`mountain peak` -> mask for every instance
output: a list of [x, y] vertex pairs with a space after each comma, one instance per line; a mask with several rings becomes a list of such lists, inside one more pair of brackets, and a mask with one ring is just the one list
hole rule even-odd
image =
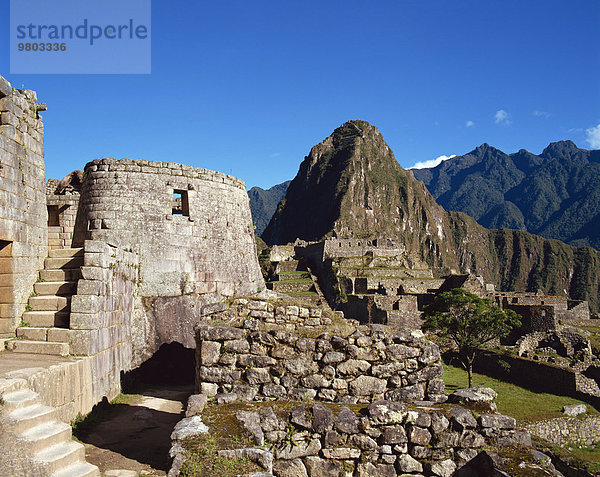
[[301, 164], [298, 173], [290, 185], [285, 198], [281, 203], [262, 236], [267, 243], [289, 243], [299, 239], [310, 241], [333, 235], [351, 237], [363, 230], [369, 230], [373, 235], [392, 236], [402, 230], [402, 224], [398, 214], [404, 213], [403, 218], [408, 219], [407, 201], [417, 194], [424, 205], [414, 208], [418, 211], [436, 209], [429, 214], [439, 213], [440, 208], [427, 202], [423, 196], [432, 202], [433, 198], [415, 181], [414, 177], [401, 168], [378, 129], [365, 121], [353, 120], [343, 124], [322, 142], [314, 146]]
[[541, 155], [543, 157], [560, 157], [577, 152], [578, 148], [573, 141], [569, 140], [560, 140], [562, 141], [553, 142], [548, 145], [543, 151]]

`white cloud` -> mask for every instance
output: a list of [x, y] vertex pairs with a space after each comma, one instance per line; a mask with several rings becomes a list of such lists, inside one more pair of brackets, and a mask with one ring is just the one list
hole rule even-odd
[[509, 118], [509, 113], [504, 110], [501, 109], [496, 112], [494, 116], [496, 125], [497, 124], [502, 124], [507, 125], [511, 124], [511, 120]]
[[538, 117], [549, 118], [551, 115], [551, 113], [544, 111], [536, 110], [532, 112], [532, 115]]
[[408, 169], [417, 169], [430, 168], [435, 167], [444, 161], [457, 156], [453, 155], [448, 156], [442, 155], [434, 159], [423, 161], [418, 162]]
[[466, 127], [472, 127], [476, 124], [473, 121], [469, 120], [467, 121], [466, 122]]
[[586, 130], [587, 137], [586, 140], [590, 145], [592, 148], [596, 149], [600, 149], [600, 124], [599, 124], [595, 127], [593, 127]]

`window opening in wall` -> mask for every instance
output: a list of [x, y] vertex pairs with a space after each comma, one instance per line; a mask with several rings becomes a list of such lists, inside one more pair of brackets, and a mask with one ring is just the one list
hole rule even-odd
[[49, 205], [47, 206], [48, 212], [48, 226], [52, 227], [53, 226], [59, 226], [59, 210], [58, 205]]
[[188, 191], [175, 189], [173, 193], [172, 204], [172, 215], [189, 216], [189, 210]]

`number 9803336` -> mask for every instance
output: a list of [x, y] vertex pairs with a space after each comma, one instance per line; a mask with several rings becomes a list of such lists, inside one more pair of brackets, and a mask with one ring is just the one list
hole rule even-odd
[[57, 52], [66, 51], [67, 48], [66, 43], [55, 43], [48, 42], [44, 43], [20, 43], [17, 45], [18, 51], [34, 51]]

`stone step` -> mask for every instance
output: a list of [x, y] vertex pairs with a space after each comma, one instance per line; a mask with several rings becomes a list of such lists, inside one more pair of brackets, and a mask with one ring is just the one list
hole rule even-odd
[[0, 379], [0, 395], [2, 395], [26, 389], [26, 381], [22, 380]]
[[50, 327], [21, 327], [16, 330], [17, 337], [30, 341], [45, 341], [59, 343], [69, 343], [69, 329]]
[[40, 278], [46, 282], [51, 282], [74, 281], [81, 279], [81, 271], [78, 267], [73, 269], [55, 269], [41, 270], [39, 274]]
[[47, 296], [51, 295], [56, 296], [61, 296], [72, 295], [76, 293], [77, 281], [47, 281], [45, 282], [38, 282], [34, 284], [34, 289], [35, 293], [39, 296]]
[[70, 441], [72, 437], [72, 428], [68, 424], [58, 421], [52, 421], [35, 426], [21, 434], [20, 437], [30, 442], [27, 443], [31, 446], [31, 452], [36, 453], [55, 445]]
[[4, 412], [11, 412], [15, 410], [30, 406], [39, 403], [40, 398], [38, 394], [34, 392], [29, 389], [20, 389], [20, 390], [4, 393], [2, 396], [4, 403]]
[[280, 281], [272, 282], [273, 290], [278, 292], [285, 293], [293, 292], [294, 293], [313, 291], [315, 290], [313, 280], [306, 280], [301, 281]]
[[72, 269], [81, 267], [83, 264], [83, 256], [78, 256], [74, 257], [45, 258], [45, 264], [44, 268], [47, 270], [56, 269]]
[[67, 328], [60, 328], [54, 327], [48, 329], [47, 336], [47, 341], [57, 343], [70, 343], [70, 330]]
[[69, 320], [70, 314], [69, 312], [55, 311], [31, 311], [23, 313], [22, 320], [27, 323], [32, 327], [45, 327], [43, 328], [59, 327], [64, 328], [69, 326]]
[[30, 297], [28, 302], [31, 307], [31, 311], [68, 311], [70, 304], [70, 297], [52, 296], [33, 296], [35, 297]]
[[11, 428], [17, 434], [21, 434], [38, 425], [50, 422], [55, 421], [56, 409], [38, 403], [17, 409], [6, 415], [8, 418], [13, 421]]
[[16, 340], [8, 342], [8, 350], [13, 352], [20, 353], [42, 354], [51, 355], [67, 356], [69, 353], [69, 346], [68, 342], [56, 342], [38, 341]]
[[63, 470], [67, 467], [79, 463], [84, 462], [85, 456], [85, 449], [83, 445], [74, 441], [69, 441], [54, 445], [33, 455], [34, 459], [43, 462], [50, 472], [53, 473]]
[[298, 294], [292, 292], [287, 294], [293, 297], [297, 301], [305, 304], [317, 306], [322, 306], [323, 304], [322, 300], [317, 293], [311, 294], [302, 293]]
[[300, 261], [296, 260], [287, 260], [289, 261], [285, 261], [279, 262], [276, 269], [277, 273], [284, 272], [294, 271], [304, 269], [306, 268], [300, 265]]
[[311, 278], [310, 272], [306, 271], [290, 271], [286, 272], [279, 272], [277, 275], [277, 279], [280, 280], [290, 280], [307, 278]]
[[65, 258], [79, 256], [83, 257], [84, 252], [84, 248], [62, 248], [50, 250], [48, 254], [49, 258]]
[[71, 465], [67, 467], [52, 474], [52, 477], [100, 477], [101, 475], [99, 469], [95, 466], [86, 462], [80, 462]]
[[16, 333], [17, 337], [25, 340], [36, 341], [47, 341], [47, 334], [48, 328], [42, 327], [21, 327], [16, 329]]

